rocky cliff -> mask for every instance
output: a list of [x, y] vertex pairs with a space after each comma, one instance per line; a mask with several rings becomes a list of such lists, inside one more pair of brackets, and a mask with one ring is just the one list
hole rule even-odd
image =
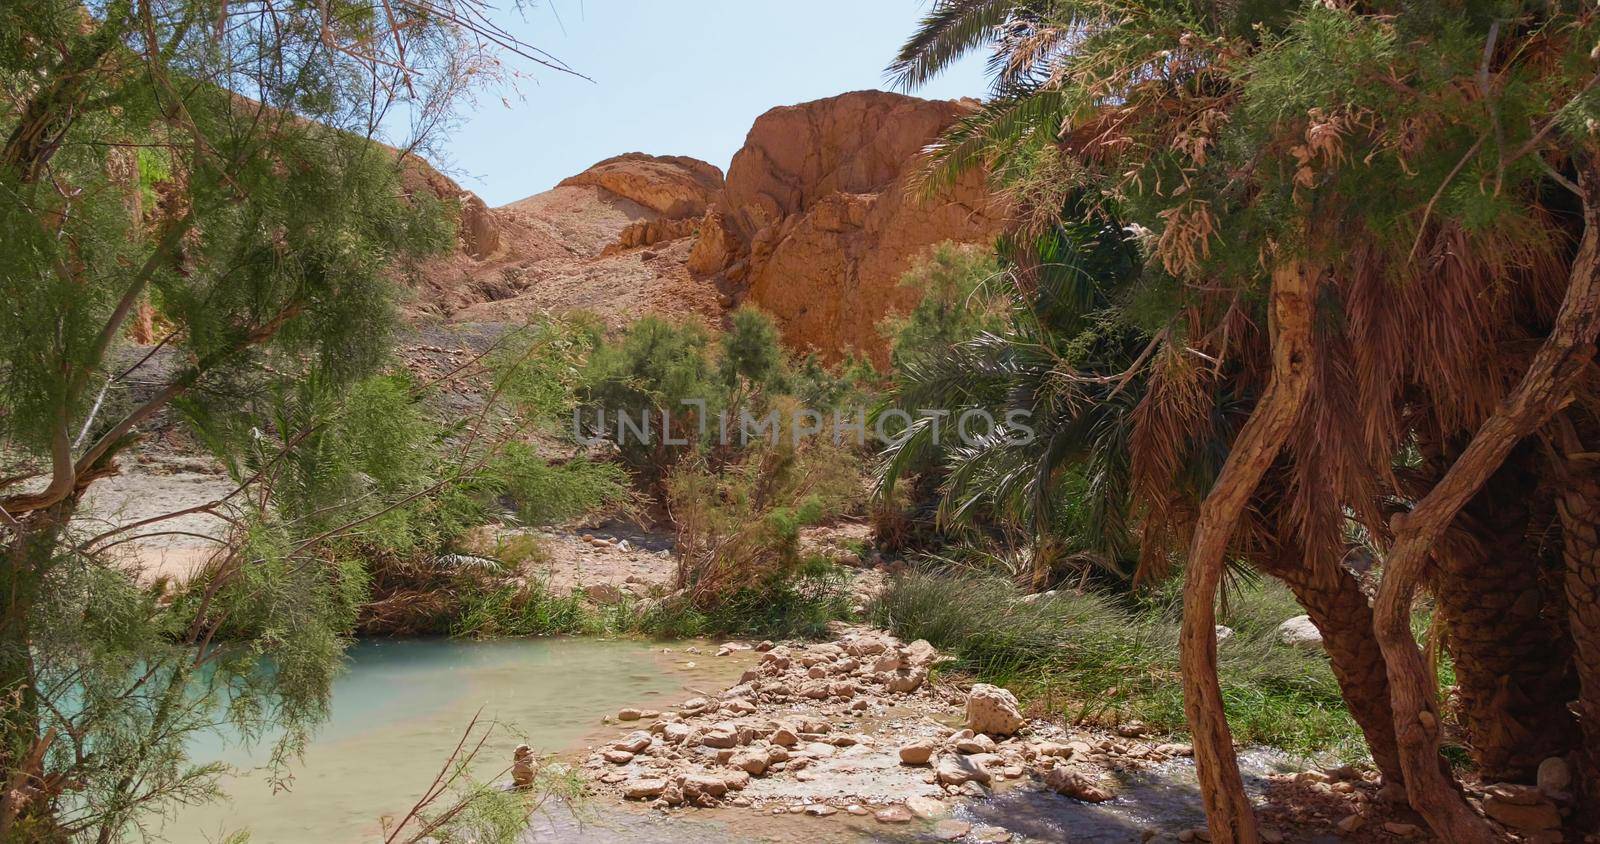
[[915, 292], [897, 286], [901, 275], [932, 245], [943, 241], [984, 242], [999, 232], [1003, 216], [986, 195], [981, 175], [974, 174], [938, 196], [926, 197], [910, 185], [914, 155], [973, 104], [922, 99], [866, 90], [770, 111], [756, 119], [725, 180], [718, 168], [693, 158], [630, 153], [602, 161], [548, 191], [493, 210], [431, 169], [421, 180], [438, 195], [457, 198], [463, 208], [460, 252], [427, 267], [414, 311], [463, 322], [519, 321], [534, 313], [588, 310], [617, 326], [650, 311], [717, 322], [728, 307], [745, 300], [773, 313], [794, 347], [818, 349], [830, 361], [855, 348], [883, 359], [886, 349], [876, 327], [886, 314], [911, 308]]
[[903, 273], [932, 245], [943, 241], [980, 242], [994, 238], [1004, 219], [990, 199], [977, 172], [938, 196], [926, 197], [910, 184], [915, 155], [973, 104], [926, 100], [878, 91], [861, 91], [769, 111], [758, 118], [730, 166], [726, 187], [706, 217], [689, 261], [692, 272], [726, 278], [752, 302], [775, 315], [791, 345], [816, 348], [831, 359], [852, 348], [883, 357], [886, 350], [877, 325], [886, 315], [915, 305], [915, 292], [897, 285]]

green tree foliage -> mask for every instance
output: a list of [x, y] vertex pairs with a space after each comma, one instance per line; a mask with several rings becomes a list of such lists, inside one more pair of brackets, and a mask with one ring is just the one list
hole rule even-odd
[[940, 245], [901, 278], [900, 285], [917, 291], [918, 303], [907, 315], [886, 319], [881, 329], [890, 340], [892, 371], [898, 371], [934, 356], [947, 353], [950, 347], [1003, 325], [1009, 301], [1004, 294], [1005, 280], [1000, 266], [990, 251], [968, 246], [946, 243]]
[[[414, 129], [408, 148], [423, 148], [470, 85], [493, 78], [496, 52], [528, 52], [472, 15], [473, 0], [449, 0], [424, 14], [359, 0], [319, 4], [215, 3], [186, 0], [21, 0], [0, 6], [0, 329], [0, 720], [0, 840], [111, 840], [137, 832], [151, 810], [210, 796], [218, 768], [186, 758], [186, 736], [224, 719], [249, 736], [277, 735], [275, 761], [285, 763], [326, 710], [328, 689], [365, 586], [365, 572], [327, 548], [339, 519], [373, 522], [402, 497], [427, 452], [407, 384], [372, 376], [386, 356], [398, 278], [417, 259], [454, 245], [452, 207], [406, 187], [404, 155], [370, 140], [381, 122]], [[230, 531], [205, 570], [185, 584], [139, 582], [107, 552], [137, 528], [87, 536], [74, 518], [85, 491], [125, 463], [151, 425], [178, 423], [222, 459], [239, 488], [205, 512], [229, 516]], [[141, 310], [159, 330], [158, 348], [125, 350], [124, 333]]]
[[[852, 359], [837, 367], [825, 367], [813, 354], [796, 357], [785, 350], [773, 319], [755, 308], [743, 307], [731, 314], [728, 329], [715, 339], [703, 327], [647, 316], [630, 325], [619, 338], [600, 342], [585, 366], [579, 396], [582, 403], [578, 417], [585, 434], [614, 443], [627, 465], [651, 480], [661, 479], [679, 459], [706, 449], [714, 462], [737, 458], [751, 441], [773, 438], [769, 429], [741, 432], [741, 421], [748, 416], [758, 427], [779, 404], [787, 401], [785, 414], [807, 409], [825, 418], [835, 410], [853, 410], [852, 405], [865, 405], [875, 378], [868, 365]], [[670, 421], [670, 429], [663, 430], [663, 419]]]
[[[1142, 561], [1156, 575], [1192, 540], [1204, 554], [1191, 569], [1190, 619], [1204, 620], [1218, 551], [1270, 568], [1286, 553], [1294, 574], [1336, 584], [1349, 578], [1339, 565], [1352, 535], [1391, 547], [1372, 622], [1351, 621], [1346, 658], [1367, 660], [1341, 675], [1385, 678], [1346, 689], [1368, 713], [1368, 739], [1388, 747], [1387, 778], [1403, 775], [1411, 801], [1442, 839], [1486, 842], [1493, 834], [1438, 770], [1439, 731], [1415, 728], [1444, 716], [1407, 622], [1425, 574], [1444, 595], [1470, 591], [1484, 580], [1542, 579], [1520, 522], [1492, 541], [1528, 550], [1524, 559], [1433, 569], [1454, 556], [1449, 536], [1472, 527], [1457, 517], [1497, 474], [1535, 473], [1561, 491], [1562, 505], [1534, 505], [1564, 521], [1569, 584], [1591, 577], [1597, 562], [1571, 505], [1594, 498], [1570, 467], [1597, 424], [1583, 396], [1600, 312], [1599, 148], [1595, 53], [1600, 18], [1591, 7], [1487, 2], [1460, 5], [1394, 4], [1002, 2], [941, 0], [894, 66], [904, 84], [916, 84], [980, 44], [996, 47], [990, 102], [959, 123], [929, 155], [931, 184], [981, 164], [1018, 200], [1028, 235], [1050, 232], [1061, 218], [1105, 217], [1139, 244], [1138, 262], [1116, 307], [1137, 339], [1123, 368], [1053, 365], [1050, 379], [1079, 385], [1100, 404], [1130, 403], [1123, 430]], [[1456, 663], [1471, 734], [1491, 776], [1529, 776], [1540, 757], [1567, 753], [1582, 726], [1568, 718], [1574, 685], [1550, 678], [1584, 675], [1600, 631], [1592, 588], [1548, 596], [1533, 616], [1572, 618], [1568, 631], [1456, 606]], [[1216, 836], [1252, 836], [1219, 705], [1207, 622], [1184, 635], [1202, 757], [1223, 760], [1202, 777]], [[1520, 445], [1564, 439], [1542, 468], [1506, 462]], [[1489, 665], [1516, 665], [1527, 700], [1508, 705], [1495, 690], [1508, 680]], [[1434, 457], [1418, 475], [1399, 470], [1417, 449]], [[1580, 694], [1593, 699], [1600, 673], [1588, 672]], [[1249, 448], [1229, 449], [1241, 431], [1255, 433]], [[1516, 652], [1511, 640], [1542, 643]]]

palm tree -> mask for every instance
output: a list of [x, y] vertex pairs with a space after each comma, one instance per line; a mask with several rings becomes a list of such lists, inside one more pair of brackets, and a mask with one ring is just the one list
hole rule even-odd
[[[1530, 517], [1489, 522], [1473, 516], [1502, 463], [1558, 481], [1582, 449], [1581, 439], [1553, 440], [1548, 423], [1587, 381], [1600, 308], [1600, 196], [1594, 195], [1596, 151], [1584, 137], [1557, 130], [1584, 107], [1593, 80], [1556, 59], [1584, 55], [1593, 12], [1546, 11], [1507, 27], [1486, 9], [1471, 11], [1457, 40], [1437, 38], [1439, 21], [1421, 7], [1339, 9], [1291, 4], [938, 2], [890, 70], [906, 85], [924, 80], [966, 51], [992, 44], [996, 83], [991, 100], [930, 152], [930, 178], [982, 164], [1011, 192], [1049, 195], [1035, 162], [1054, 159], [1057, 189], [1102, 197], [1152, 243], [1133, 298], [1118, 302], [1147, 327], [1153, 349], [1129, 364], [1136, 405], [1081, 414], [1127, 419], [1127, 460], [1142, 531], [1189, 542], [1185, 651], [1186, 687], [1214, 839], [1250, 840], [1255, 836], [1220, 718], [1209, 618], [1222, 560], [1239, 553], [1286, 580], [1348, 645], [1349, 678], [1375, 677], [1374, 660], [1388, 682], [1351, 682], [1345, 686], [1387, 776], [1403, 777], [1411, 802], [1444, 838], [1489, 841], [1489, 829], [1454, 791], [1437, 763], [1439, 704], [1409, 627], [1411, 598], [1430, 579], [1440, 599], [1468, 705], [1462, 708], [1478, 759], [1489, 771], [1525, 774], [1528, 754], [1570, 746], [1571, 722], [1560, 715], [1569, 693], [1572, 644], [1596, 641], [1592, 555], [1567, 553], [1567, 600], [1523, 587], [1517, 612], [1496, 612], [1470, 596], [1474, 575], [1506, 588], [1534, 582], [1553, 560], [1529, 544]], [[1337, 564], [1352, 524], [1389, 551], [1375, 616], [1350, 591]], [[1527, 702], [1478, 693], [1496, 664], [1530, 678]], [[1582, 541], [1593, 501], [1562, 490], [1566, 530]], [[1459, 557], [1463, 530], [1520, 553]], [[1410, 458], [1422, 442], [1450, 443], [1430, 472], [1411, 472]], [[1561, 444], [1556, 461], [1517, 459], [1532, 436]], [[1544, 738], [1508, 753], [1524, 736], [1505, 725], [1536, 722]], [[1387, 732], [1371, 716], [1387, 693], [1394, 721]], [[1592, 713], [1598, 684], [1589, 677], [1582, 698]], [[1173, 481], [1199, 469], [1200, 492]]]

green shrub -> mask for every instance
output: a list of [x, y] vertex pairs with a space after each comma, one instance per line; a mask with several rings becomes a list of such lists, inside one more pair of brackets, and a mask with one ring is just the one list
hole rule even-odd
[[777, 328], [770, 317], [758, 309], [748, 306], [742, 306], [731, 314], [729, 328], [721, 337], [718, 370], [724, 388], [731, 394], [738, 394], [743, 390], [768, 388], [782, 376], [786, 363]]
[[718, 596], [717, 600], [702, 608], [685, 597], [670, 598], [651, 605], [626, 623], [628, 630], [660, 638], [686, 638], [733, 635], [770, 638], [797, 637], [815, 638], [824, 635], [828, 622], [851, 618], [848, 573], [826, 558], [816, 557], [804, 561], [795, 571]]
[[[594, 434], [614, 442], [625, 462], [654, 479], [666, 471], [684, 451], [668, 445], [661, 429], [663, 412], [669, 414], [673, 423], [672, 438], [699, 442], [700, 416], [693, 402], [705, 401], [704, 413], [714, 414], [719, 410], [722, 393], [711, 371], [709, 334], [697, 325], [673, 323], [649, 315], [632, 324], [618, 343], [602, 343], [588, 361], [579, 393], [585, 407], [584, 424], [600, 428]], [[644, 437], [622, 425], [623, 415], [635, 425], [649, 430]]]
[[502, 584], [471, 590], [463, 597], [461, 607], [450, 631], [452, 636], [487, 638], [513, 636], [545, 636], [594, 632], [598, 624], [588, 611], [581, 597], [575, 593], [565, 596], [552, 595], [536, 582], [525, 585]]
[[623, 503], [629, 496], [626, 474], [615, 464], [579, 459], [554, 465], [537, 455], [531, 446], [519, 442], [507, 446], [484, 471], [483, 489], [497, 493], [515, 508], [520, 522], [531, 525], [550, 525], [593, 513]]
[[1008, 302], [994, 283], [1002, 271], [991, 249], [946, 242], [937, 246], [901, 278], [900, 286], [914, 289], [919, 295], [918, 303], [907, 315], [886, 320], [879, 329], [891, 341], [891, 364], [894, 371], [929, 354], [944, 353], [954, 344], [970, 340], [985, 331], [995, 330], [1003, 325]]

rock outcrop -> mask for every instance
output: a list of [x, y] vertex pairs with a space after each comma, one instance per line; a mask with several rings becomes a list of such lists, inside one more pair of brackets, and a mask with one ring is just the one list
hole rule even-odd
[[723, 174], [716, 166], [685, 156], [656, 156], [633, 152], [603, 160], [583, 172], [559, 182], [558, 187], [593, 185], [637, 203], [668, 219], [677, 219], [701, 216], [721, 192], [724, 184]]
[[423, 266], [413, 314], [469, 322], [518, 322], [541, 312], [590, 311], [617, 327], [653, 311], [715, 324], [725, 305], [712, 283], [691, 278], [684, 266], [701, 218], [722, 189], [722, 174], [715, 166], [692, 158], [629, 153], [602, 161], [549, 190], [497, 208], [487, 208], [478, 198], [423, 164], [408, 176], [408, 189], [426, 189], [443, 198], [457, 198], [461, 208], [461, 250]]
[[974, 172], [940, 194], [926, 198], [914, 180], [916, 154], [971, 106], [971, 102], [933, 101], [878, 91], [862, 91], [768, 111], [755, 121], [742, 148], [734, 156], [722, 195], [707, 214], [688, 261], [691, 272], [721, 278], [775, 316], [791, 346], [818, 349], [826, 359], [836, 359], [850, 348], [866, 351], [882, 360], [887, 351], [877, 326], [885, 315], [914, 306], [916, 292], [899, 286], [900, 278], [930, 247], [943, 241], [983, 242], [1000, 231], [1004, 216], [985, 190], [982, 175]]

